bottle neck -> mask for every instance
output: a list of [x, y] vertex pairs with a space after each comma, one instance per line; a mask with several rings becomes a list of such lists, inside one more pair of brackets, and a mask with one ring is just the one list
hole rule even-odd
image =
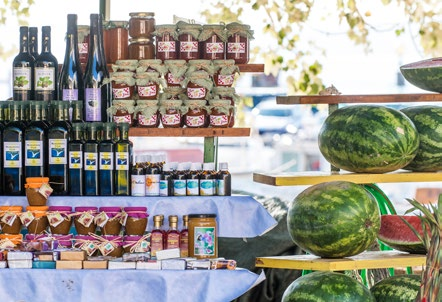
[[72, 103], [72, 120], [75, 121], [83, 121], [83, 110], [82, 106], [81, 101], [75, 102], [74, 100]]
[[27, 29], [26, 31], [22, 30], [21, 29], [20, 36], [20, 53], [28, 53], [29, 48], [28, 34]]
[[34, 106], [36, 107], [31, 107], [30, 114], [30, 120], [33, 121], [43, 121], [42, 110], [43, 112], [42, 107], [38, 106]]
[[29, 35], [29, 52], [32, 54], [37, 54], [38, 52], [37, 48], [38, 46], [38, 39], [37, 32], [31, 32], [30, 30]]
[[77, 140], [78, 141], [82, 139], [82, 130], [79, 128], [74, 128], [72, 132], [72, 138], [73, 140]]
[[129, 140], [129, 129], [124, 128], [120, 128], [120, 140]]
[[172, 230], [177, 230], [178, 229], [177, 224], [176, 222], [170, 222], [169, 225], [169, 229]]
[[155, 221], [154, 219], [154, 229], [159, 230], [161, 229], [161, 224], [162, 226], [161, 221]]
[[104, 60], [103, 36], [102, 25], [102, 20], [99, 15], [91, 16], [90, 32], [88, 50], [89, 48], [88, 59], [88, 66], [93, 62], [98, 65], [105, 65], [106, 63]]
[[54, 108], [53, 115], [54, 122], [61, 121], [67, 121], [68, 119], [67, 108], [66, 110], [65, 106], [59, 106]]
[[21, 120], [21, 112], [19, 107], [14, 106], [12, 109], [11, 107], [9, 113], [10, 115], [9, 120], [12, 122], [17, 122]]
[[88, 140], [95, 141], [97, 140], [97, 129], [89, 129], [88, 134]]
[[78, 39], [77, 28], [77, 24], [76, 20], [69, 20], [68, 23], [66, 42], [66, 50], [65, 59], [70, 60], [68, 59], [74, 60], [77, 62], [79, 61], [78, 50]]
[[51, 37], [50, 32], [46, 31], [43, 31], [42, 34], [42, 53], [51, 53]]
[[105, 129], [103, 135], [103, 140], [113, 140], [114, 138], [114, 130], [112, 129]]

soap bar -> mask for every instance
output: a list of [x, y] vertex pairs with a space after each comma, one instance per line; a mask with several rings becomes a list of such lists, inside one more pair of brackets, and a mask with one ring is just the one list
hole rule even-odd
[[81, 261], [86, 260], [86, 252], [82, 250], [77, 250], [79, 251], [61, 251], [60, 254], [60, 260], [75, 261]]
[[108, 268], [109, 270], [114, 269], [136, 269], [136, 262], [132, 262], [114, 261], [109, 261], [108, 264]]
[[25, 268], [32, 268], [32, 260], [8, 260], [8, 266], [10, 269]]
[[33, 261], [32, 264], [32, 268], [35, 269], [55, 269], [56, 267], [56, 262], [54, 261]]
[[32, 260], [33, 258], [33, 254], [30, 252], [12, 251], [8, 253], [7, 256], [8, 261], [11, 260]]
[[180, 249], [178, 248], [173, 248], [175, 249], [171, 249], [161, 250], [156, 252], [156, 259], [158, 260], [171, 259], [176, 258], [180, 258]]
[[167, 259], [161, 261], [161, 269], [164, 270], [185, 270], [186, 268], [186, 261], [183, 259]]
[[149, 262], [140, 261], [136, 262], [136, 269], [151, 270], [160, 270], [161, 268], [161, 260], [156, 260], [158, 261], [147, 261]]
[[108, 265], [108, 261], [106, 260], [85, 260], [87, 261], [83, 261], [83, 269], [107, 269]]
[[63, 260], [61, 261], [56, 261], [56, 269], [82, 269], [83, 267], [83, 261], [79, 260], [70, 260], [72, 261]]

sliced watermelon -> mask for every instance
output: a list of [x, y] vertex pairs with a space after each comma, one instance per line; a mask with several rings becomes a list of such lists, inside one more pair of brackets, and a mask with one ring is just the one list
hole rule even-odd
[[423, 236], [423, 230], [421, 220], [418, 216], [402, 215], [381, 215], [381, 226], [378, 235], [378, 239], [390, 247], [399, 251], [407, 252], [417, 254], [426, 254], [426, 249], [423, 243], [416, 235], [413, 231], [403, 220], [404, 219], [416, 230]]

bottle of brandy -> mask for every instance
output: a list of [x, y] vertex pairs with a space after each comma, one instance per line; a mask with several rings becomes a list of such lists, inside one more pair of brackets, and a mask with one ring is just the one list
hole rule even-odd
[[166, 249], [179, 248], [180, 246], [180, 233], [178, 230], [178, 216], [174, 215], [170, 215], [168, 218], [169, 222], [169, 228], [166, 234]]
[[13, 100], [21, 101], [26, 100], [32, 100], [34, 97], [34, 64], [35, 58], [29, 53], [28, 46], [28, 27], [24, 26], [20, 26], [20, 51], [18, 55], [14, 58], [13, 63]]
[[153, 218], [154, 224], [153, 229], [151, 233], [151, 257], [156, 257], [156, 253], [159, 251], [164, 249], [164, 232], [161, 228], [162, 222], [162, 217], [159, 215], [155, 215]]
[[42, 101], [48, 101], [57, 100], [58, 72], [58, 62], [54, 55], [51, 52], [51, 26], [42, 26], [42, 50], [39, 56], [35, 60], [34, 78], [35, 100]]

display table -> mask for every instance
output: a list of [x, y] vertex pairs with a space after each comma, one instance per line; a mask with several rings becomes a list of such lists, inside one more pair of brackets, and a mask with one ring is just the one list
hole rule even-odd
[[244, 269], [231, 270], [214, 270], [210, 271], [204, 270], [180, 271], [172, 270], [168, 271], [154, 270], [66, 270], [44, 269], [0, 269], [0, 301], [58, 301], [69, 302], [92, 301], [148, 301], [163, 302], [170, 301], [191, 302], [218, 301], [223, 302], [230, 301], [238, 297], [265, 279], [264, 274], [258, 275]]
[[[182, 197], [139, 197], [107, 196], [93, 197], [85, 196], [81, 197], [71, 196], [50, 196], [48, 200], [48, 206], [58, 206], [63, 205], [75, 207], [80, 206], [119, 206], [123, 207], [130, 206], [146, 206], [150, 216], [159, 214], [163, 214], [166, 218], [170, 215], [179, 215], [181, 222], [181, 216], [190, 213], [217, 213], [218, 230], [218, 237], [243, 238], [250, 238], [262, 235], [271, 229], [276, 226], [277, 222], [267, 211], [262, 205], [250, 196], [238, 195], [234, 196], [200, 196], [194, 197], [190, 196]], [[21, 205], [25, 208], [28, 204], [25, 196], [0, 196], [0, 205]], [[153, 225], [153, 219], [149, 219], [147, 229], [152, 231]]]

